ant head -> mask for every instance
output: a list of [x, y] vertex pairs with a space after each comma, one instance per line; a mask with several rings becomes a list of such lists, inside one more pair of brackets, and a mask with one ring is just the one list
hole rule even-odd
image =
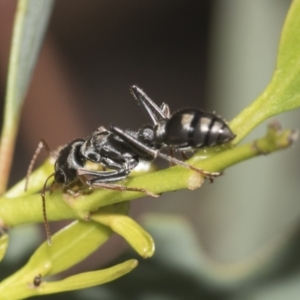
[[56, 182], [65, 186], [69, 185], [72, 182], [77, 179], [77, 175], [76, 170], [83, 167], [85, 163], [86, 159], [82, 156], [80, 152], [80, 148], [83, 144], [84, 139], [76, 139], [61, 149], [58, 155], [57, 159], [55, 163], [55, 168], [54, 177]]
[[56, 165], [54, 175], [54, 179], [56, 183], [60, 184], [64, 187], [68, 186], [69, 185], [77, 179], [77, 174], [76, 172], [77, 168], [75, 168], [72, 166], [68, 166], [68, 167], [64, 165], [60, 166], [61, 165]]

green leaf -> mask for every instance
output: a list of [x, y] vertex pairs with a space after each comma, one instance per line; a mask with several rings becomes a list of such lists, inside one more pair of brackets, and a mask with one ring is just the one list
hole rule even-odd
[[19, 123], [19, 117], [22, 106], [32, 75], [44, 36], [53, 6], [53, 0], [18, 0], [17, 12], [15, 18], [13, 37], [11, 47], [9, 63], [9, 68], [7, 86], [4, 113], [4, 119], [1, 136], [0, 153], [0, 195], [5, 191], [9, 174], [14, 148], [15, 140]]
[[270, 83], [262, 94], [248, 107], [237, 116], [230, 124], [231, 129], [237, 134], [237, 138], [233, 141], [236, 143], [246, 136], [250, 131], [263, 121], [277, 114], [300, 107], [300, 0], [294, 0], [291, 5], [282, 31], [276, 69]]
[[22, 299], [33, 296], [38, 295], [43, 295], [75, 290], [91, 287], [97, 285], [103, 284], [114, 280], [130, 272], [137, 266], [138, 262], [132, 259], [122, 263], [106, 269], [102, 270], [95, 271], [82, 273], [77, 275], [71, 276], [63, 280], [57, 281], [53, 281], [49, 282], [45, 281], [41, 278], [42, 281], [40, 285], [36, 286], [33, 283], [34, 277], [31, 278], [31, 281], [15, 284], [17, 285], [8, 286], [1, 291], [1, 295], [2, 299], [8, 299], [13, 300]]
[[24, 283], [32, 282], [33, 278], [39, 274], [43, 277], [53, 275], [63, 271], [81, 261], [93, 252], [111, 236], [112, 232], [109, 228], [105, 226], [92, 221], [88, 222], [76, 221], [55, 234], [52, 239], [52, 246], [49, 246], [46, 241], [38, 248], [24, 267], [14, 274], [5, 280], [0, 285], [0, 296], [2, 290], [8, 286], [17, 285]]
[[67, 291], [85, 288], [105, 283], [116, 279], [128, 273], [136, 267], [138, 263], [137, 260], [132, 259], [125, 262], [103, 270], [88, 272], [69, 277], [65, 279], [58, 282], [53, 282], [45, 283], [45, 288], [41, 284], [41, 289], [44, 289], [47, 293], [51, 292], [52, 293], [54, 292]]
[[96, 221], [110, 227], [113, 231], [117, 233], [125, 239], [142, 257], [146, 258], [151, 257], [154, 253], [155, 247], [154, 242], [152, 238], [149, 233], [144, 230], [139, 224], [129, 217], [125, 215], [108, 213], [102, 210], [99, 212], [91, 215], [92, 220]]
[[[199, 160], [197, 155], [187, 162], [208, 171], [222, 171], [230, 166], [259, 155], [283, 149], [290, 146], [297, 139], [297, 132], [293, 130], [281, 130], [278, 124], [271, 123], [266, 136], [247, 144], [238, 146], [219, 153], [204, 160]], [[75, 218], [87, 218], [90, 212], [104, 209], [103, 207], [118, 203], [129, 201], [144, 195], [139, 192], [123, 192], [98, 189], [89, 194], [83, 194], [76, 197], [64, 194], [60, 191], [56, 191], [51, 194], [47, 193], [46, 197], [47, 203], [47, 212], [49, 220], [59, 220]], [[126, 180], [126, 186], [144, 188], [154, 193], [159, 194], [165, 192], [182, 189], [194, 189], [200, 187], [203, 181], [202, 175], [194, 171], [178, 166], [170, 168]], [[14, 226], [26, 223], [43, 221], [41, 199], [40, 193], [24, 197], [10, 198], [0, 197], [0, 221], [3, 226]]]

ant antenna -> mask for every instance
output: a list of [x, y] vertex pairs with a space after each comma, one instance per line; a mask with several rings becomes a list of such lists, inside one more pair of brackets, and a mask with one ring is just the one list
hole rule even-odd
[[45, 228], [48, 244], [50, 247], [51, 245], [51, 233], [47, 217], [46, 208], [46, 201], [45, 196], [47, 184], [49, 179], [55, 175], [55, 172], [54, 172], [47, 178], [44, 184], [41, 192], [42, 202], [42, 207], [44, 222]]
[[41, 139], [35, 152], [29, 165], [26, 176], [25, 183], [25, 187], [24, 189], [26, 193], [28, 186], [29, 182], [29, 178], [31, 174], [35, 163], [38, 156], [43, 148], [51, 155], [49, 146], [48, 146], [47, 142], [43, 139]]

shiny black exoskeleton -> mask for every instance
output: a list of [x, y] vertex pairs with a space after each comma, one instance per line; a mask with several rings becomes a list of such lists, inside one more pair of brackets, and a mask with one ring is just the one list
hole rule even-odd
[[155, 142], [161, 144], [178, 149], [190, 149], [206, 147], [210, 147], [223, 144], [234, 138], [233, 134], [223, 120], [212, 114], [204, 112], [198, 109], [187, 108], [176, 112], [169, 119], [158, 121], [157, 125], [153, 127], [153, 138]]

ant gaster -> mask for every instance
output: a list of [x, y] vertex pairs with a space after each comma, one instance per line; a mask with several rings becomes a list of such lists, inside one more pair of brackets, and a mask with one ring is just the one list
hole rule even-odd
[[[196, 148], [209, 147], [223, 144], [230, 141], [235, 137], [225, 121], [211, 113], [207, 113], [195, 108], [182, 109], [171, 115], [168, 105], [164, 103], [159, 107], [140, 89], [136, 86], [131, 86], [131, 93], [147, 112], [152, 121], [152, 125], [146, 125], [136, 131], [124, 130], [112, 125], [107, 129], [100, 127], [86, 139], [76, 139], [62, 148], [58, 154], [55, 164], [55, 170], [45, 182], [41, 193], [43, 202], [43, 212], [48, 240], [50, 245], [50, 231], [46, 215], [45, 200], [45, 193], [48, 179], [54, 176], [54, 182], [59, 183], [66, 189], [74, 182], [79, 179], [82, 183], [93, 188], [103, 188], [123, 191], [127, 190], [141, 192], [151, 196], [158, 196], [142, 188], [130, 188], [114, 183], [120, 180], [125, 179], [141, 160], [150, 161], [160, 157], [172, 163], [194, 170], [211, 179], [221, 174], [217, 172], [208, 172], [192, 166], [172, 156], [160, 152], [163, 147], [182, 151]], [[42, 139], [28, 169], [26, 186], [36, 158], [43, 147], [49, 151], [49, 146]], [[84, 167], [87, 161], [99, 164], [110, 171], [91, 171]]]

